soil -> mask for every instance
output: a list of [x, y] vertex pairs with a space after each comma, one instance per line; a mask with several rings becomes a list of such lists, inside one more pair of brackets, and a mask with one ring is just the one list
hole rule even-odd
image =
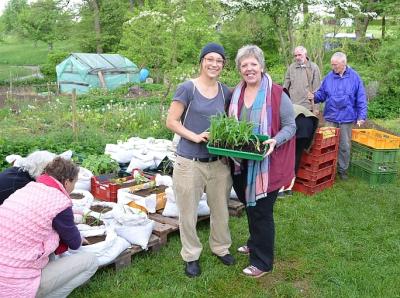
[[153, 92], [145, 90], [142, 88], [138, 86], [133, 86], [129, 88], [128, 93], [125, 97], [128, 98], [132, 98], [147, 97], [151, 95], [152, 95]]
[[143, 189], [132, 193], [139, 196], [146, 197], [152, 194], [158, 194], [164, 192], [167, 187], [167, 186], [162, 185], [154, 188], [147, 189]]
[[84, 195], [77, 193], [73, 193], [71, 194], [70, 195], [71, 199], [79, 200], [84, 198]]
[[83, 244], [83, 246], [89, 245], [104, 241], [106, 239], [106, 235], [100, 235], [102, 236], [97, 236], [85, 237], [85, 239], [90, 243], [88, 244]]
[[95, 212], [101, 213], [105, 213], [112, 210], [112, 208], [108, 207], [101, 206], [99, 205], [94, 205], [96, 206], [91, 206], [90, 209], [91, 210]]
[[85, 219], [85, 224], [86, 224], [92, 227], [96, 226], [100, 226], [104, 224], [105, 223], [101, 220], [98, 220], [98, 219], [92, 216], [87, 216]]

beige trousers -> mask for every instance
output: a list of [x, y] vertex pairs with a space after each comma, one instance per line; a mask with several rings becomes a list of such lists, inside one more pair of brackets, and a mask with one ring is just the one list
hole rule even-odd
[[40, 284], [36, 297], [44, 297], [48, 298], [53, 297], [55, 298], [66, 297], [76, 288], [86, 282], [93, 275], [94, 275], [98, 267], [97, 259], [95, 255], [90, 253], [83, 252], [63, 257], [49, 262], [46, 267], [42, 270]]
[[231, 240], [229, 228], [229, 222], [228, 201], [232, 185], [232, 181], [229, 166], [220, 160], [212, 162], [202, 162], [190, 160], [179, 156], [178, 155], [174, 166], [173, 179], [173, 186], [177, 204], [179, 211], [179, 217], [180, 237], [182, 246], [181, 255], [184, 261], [188, 262], [198, 260], [202, 250], [202, 245], [197, 235], [196, 229], [197, 219], [197, 210], [199, 202], [204, 191], [207, 195], [207, 202], [210, 208], [210, 227], [209, 244], [212, 252], [218, 256], [222, 256], [229, 253], [229, 249], [231, 245]]

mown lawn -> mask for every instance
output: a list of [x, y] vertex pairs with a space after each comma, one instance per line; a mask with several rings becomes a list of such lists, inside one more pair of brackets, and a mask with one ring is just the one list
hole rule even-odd
[[[0, 43], [0, 68], [2, 68], [2, 65], [14, 65], [18, 66], [25, 65], [39, 65], [45, 63], [47, 58], [47, 54], [49, 53], [49, 49], [45, 43], [40, 41], [35, 44], [35, 42], [30, 40], [25, 39], [21, 39], [17, 37], [13, 36], [7, 36], [4, 41]], [[79, 47], [74, 42], [68, 41], [59, 41], [54, 44], [54, 51], [61, 50], [66, 51], [74, 49], [76, 52]]]
[[231, 231], [233, 240], [232, 251], [238, 262], [234, 267], [225, 267], [212, 255], [208, 246], [208, 222], [199, 224], [199, 234], [204, 246], [201, 262], [203, 272], [200, 278], [190, 279], [183, 274], [183, 263], [179, 254], [180, 248], [179, 235], [176, 234], [169, 238], [168, 244], [156, 253], [144, 253], [134, 256], [132, 266], [117, 272], [110, 268], [99, 270], [88, 284], [74, 291], [70, 297], [400, 297], [399, 255], [400, 243], [399, 237], [400, 233], [400, 185], [399, 180], [393, 185], [372, 187], [352, 177], [347, 183], [339, 181], [330, 189], [311, 197], [296, 193], [293, 197], [278, 200], [275, 206], [276, 235], [276, 259], [275, 268], [272, 273], [257, 280], [244, 277], [240, 272], [247, 264], [247, 258], [236, 253], [236, 248], [246, 242], [247, 234], [246, 215], [239, 218], [231, 218]]
[[34, 72], [30, 69], [23, 66], [22, 66], [1, 65], [0, 66], [0, 81], [14, 79], [19, 78], [25, 76], [32, 75]]

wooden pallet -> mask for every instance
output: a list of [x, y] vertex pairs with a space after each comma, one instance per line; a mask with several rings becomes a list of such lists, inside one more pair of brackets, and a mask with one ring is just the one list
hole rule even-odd
[[[119, 270], [126, 267], [131, 265], [132, 256], [141, 252], [144, 251], [140, 246], [136, 245], [132, 245], [131, 247], [127, 249], [123, 252], [111, 263], [105, 266], [109, 267], [113, 267], [115, 270]], [[148, 250], [151, 251], [158, 251], [164, 245], [161, 242], [159, 237], [153, 234], [152, 234], [149, 240], [148, 245]]]
[[240, 217], [242, 215], [245, 208], [245, 206], [240, 202], [238, 200], [230, 199], [228, 203], [229, 212], [230, 216]]
[[[153, 231], [148, 244], [148, 250], [155, 252], [161, 249], [166, 244], [168, 239], [168, 235], [179, 230], [179, 219], [176, 217], [167, 217], [162, 215], [162, 209], [157, 213], [149, 214], [149, 219], [153, 220], [155, 224], [154, 225]], [[126, 267], [131, 265], [132, 256], [141, 252], [144, 251], [140, 246], [134, 245], [126, 250], [110, 264], [107, 266], [111, 266], [115, 268], [115, 270], [119, 270]], [[232, 216], [240, 216], [245, 208], [243, 204], [238, 201], [231, 199], [228, 204], [229, 208], [229, 214]], [[209, 218], [209, 215], [205, 216], [198, 217], [198, 222], [210, 219]]]

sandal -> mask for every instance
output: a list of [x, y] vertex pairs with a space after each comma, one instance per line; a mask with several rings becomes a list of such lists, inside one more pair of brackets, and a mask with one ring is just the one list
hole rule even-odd
[[243, 273], [247, 276], [254, 278], [258, 278], [263, 276], [268, 273], [270, 272], [268, 271], [262, 271], [260, 270], [256, 267], [252, 265], [251, 265], [247, 267], [243, 270]]
[[240, 247], [236, 250], [240, 253], [245, 255], [249, 255], [250, 254], [250, 250], [248, 246], [246, 245], [244, 245]]

